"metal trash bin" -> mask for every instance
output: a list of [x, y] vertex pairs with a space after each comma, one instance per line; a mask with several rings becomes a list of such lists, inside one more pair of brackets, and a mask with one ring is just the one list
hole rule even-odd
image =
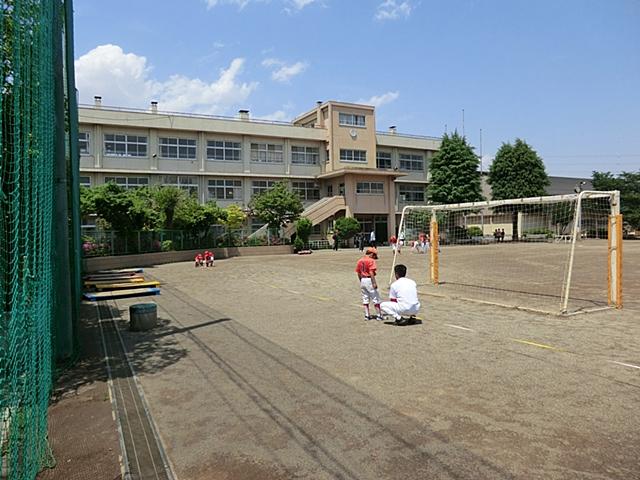
[[142, 303], [129, 306], [130, 322], [130, 331], [146, 331], [154, 328], [157, 324], [157, 305], [154, 303]]

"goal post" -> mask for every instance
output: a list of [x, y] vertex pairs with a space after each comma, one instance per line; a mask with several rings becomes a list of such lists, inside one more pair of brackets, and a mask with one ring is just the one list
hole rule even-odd
[[[585, 191], [575, 194], [451, 204], [404, 206], [399, 224], [397, 237], [404, 240], [404, 247], [394, 252], [393, 265], [404, 262], [409, 270], [409, 274], [426, 293], [431, 293], [538, 311], [568, 314], [613, 306], [622, 308], [622, 218], [620, 214], [620, 196], [618, 191]], [[394, 278], [392, 266], [390, 281]]]

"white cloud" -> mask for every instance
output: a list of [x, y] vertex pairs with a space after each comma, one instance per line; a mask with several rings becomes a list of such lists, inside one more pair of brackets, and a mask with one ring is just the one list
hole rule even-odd
[[239, 9], [243, 9], [251, 0], [205, 0], [207, 5], [207, 9], [211, 9], [217, 6], [225, 4], [238, 5]]
[[125, 53], [118, 45], [101, 45], [90, 51], [75, 61], [76, 81], [80, 95], [80, 102], [90, 103], [94, 95], [101, 95], [105, 105], [146, 108], [151, 100], [158, 100], [160, 110], [221, 114], [246, 101], [257, 86], [257, 82], [240, 82], [238, 79], [245, 60], [239, 57], [232, 61], [228, 68], [220, 70], [218, 78], [212, 82], [177, 74], [164, 81], [154, 79], [151, 75], [152, 70], [145, 57], [130, 53]]
[[308, 63], [300, 61], [289, 65], [284, 61], [274, 58], [268, 58], [262, 61], [262, 65], [267, 68], [272, 68], [277, 67], [272, 72], [271, 78], [275, 81], [286, 83], [290, 81], [294, 77], [304, 72], [308, 68]]
[[375, 15], [375, 19], [380, 21], [389, 20], [395, 20], [399, 18], [408, 18], [411, 14], [414, 6], [407, 0], [402, 1], [398, 0], [384, 0], [377, 8]]
[[286, 121], [290, 120], [291, 117], [290, 114], [283, 110], [278, 110], [271, 113], [265, 115], [261, 115], [259, 118], [263, 120]]
[[[271, 0], [204, 0], [209, 10], [221, 5], [235, 5], [241, 10], [245, 8], [250, 3], [269, 3]], [[285, 4], [284, 11], [290, 14], [303, 9], [308, 6], [318, 2], [321, 0], [280, 0]]]
[[361, 99], [355, 102], [361, 104], [372, 105], [377, 108], [394, 101], [399, 97], [399, 91], [391, 92], [392, 91], [379, 95], [370, 97], [369, 99]]

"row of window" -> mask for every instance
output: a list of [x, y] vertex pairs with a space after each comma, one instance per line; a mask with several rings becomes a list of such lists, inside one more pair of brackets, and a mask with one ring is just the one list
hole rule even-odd
[[[146, 136], [122, 134], [104, 134], [104, 151], [106, 156], [129, 157], [148, 157], [148, 140]], [[195, 139], [168, 137], [159, 137], [158, 144], [160, 158], [183, 160], [195, 160], [197, 156], [197, 148]], [[241, 142], [218, 140], [208, 140], [206, 150], [206, 159], [213, 161], [241, 161]], [[252, 162], [269, 163], [284, 163], [284, 148], [282, 144], [252, 143], [250, 156]], [[291, 159], [292, 164], [315, 165], [319, 164], [319, 148], [304, 146], [292, 146]], [[79, 149], [81, 154], [90, 154], [91, 149], [89, 132], [79, 132]]]
[[[224, 200], [238, 200], [243, 198], [242, 181], [233, 179], [213, 179], [208, 181], [208, 189], [209, 199]], [[397, 184], [399, 198], [403, 202], [425, 202], [425, 187], [421, 185]], [[292, 190], [300, 195], [303, 200], [320, 200], [320, 190], [317, 182], [307, 181], [294, 181], [292, 185]], [[198, 183], [196, 177], [186, 176], [168, 175], [164, 177], [164, 184], [179, 187], [191, 193], [198, 193]], [[149, 177], [144, 177], [122, 176], [123, 177], [105, 177], [105, 183], [113, 182], [124, 188], [136, 188], [149, 185]], [[357, 182], [356, 189], [356, 194], [363, 194], [380, 195], [384, 194], [384, 184], [380, 182]], [[257, 195], [274, 186], [276, 182], [275, 180], [253, 180], [252, 185], [252, 195]], [[80, 186], [91, 187], [90, 176], [80, 176]]]
[[[148, 152], [147, 137], [135, 135], [104, 134], [104, 145], [105, 155], [111, 156], [134, 157], [146, 157]], [[189, 160], [196, 160], [196, 141], [192, 139], [165, 137], [159, 137], [159, 144], [160, 157], [168, 159]], [[241, 146], [240, 142], [218, 140], [209, 140], [207, 144], [207, 160], [214, 161], [241, 161]], [[284, 163], [284, 149], [282, 144], [256, 143], [251, 143], [251, 161], [261, 163]], [[304, 146], [291, 146], [291, 164], [308, 165], [319, 165], [319, 148]], [[424, 171], [424, 156], [417, 154], [410, 154], [400, 153], [399, 158], [399, 169], [410, 171]], [[366, 150], [340, 149], [340, 161], [351, 163], [367, 163]], [[376, 168], [391, 169], [391, 153], [381, 151], [376, 154]], [[88, 132], [79, 132], [79, 147], [81, 153], [86, 154], [90, 153], [90, 137]]]

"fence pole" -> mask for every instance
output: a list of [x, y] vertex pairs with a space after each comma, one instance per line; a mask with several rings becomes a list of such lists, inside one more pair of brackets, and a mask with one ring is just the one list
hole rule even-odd
[[55, 136], [54, 152], [55, 156], [55, 227], [54, 250], [50, 253], [55, 256], [53, 263], [55, 271], [54, 282], [54, 306], [55, 310], [54, 323], [55, 352], [57, 360], [67, 360], [73, 353], [73, 334], [71, 277], [68, 270], [70, 266], [69, 249], [68, 192], [67, 169], [65, 146], [65, 112], [63, 68], [62, 21], [62, 5], [56, 2], [53, 15], [52, 42], [54, 70]]

